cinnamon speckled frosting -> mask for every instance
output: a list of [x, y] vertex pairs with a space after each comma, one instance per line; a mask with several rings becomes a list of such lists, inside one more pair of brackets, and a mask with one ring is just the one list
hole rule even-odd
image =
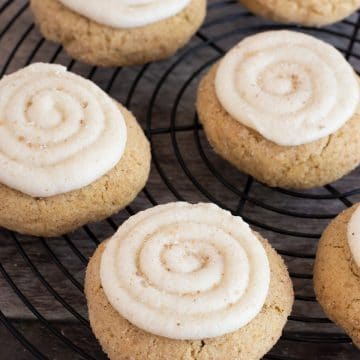
[[86, 186], [103, 176], [117, 164], [123, 155], [127, 139], [127, 131], [124, 119], [118, 107], [112, 99], [92, 82], [69, 72], [63, 66], [38, 63], [27, 67], [3, 78], [0, 82], [0, 183], [34, 197], [48, 197], [72, 191]]

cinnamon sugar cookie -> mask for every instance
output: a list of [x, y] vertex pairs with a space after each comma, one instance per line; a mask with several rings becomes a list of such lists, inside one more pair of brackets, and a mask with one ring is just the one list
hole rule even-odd
[[241, 3], [254, 13], [263, 17], [276, 21], [287, 23], [293, 23], [308, 26], [313, 26], [318, 27], [328, 25], [342, 20], [360, 8], [360, 0], [240, 0]]
[[360, 141], [359, 84], [357, 76], [345, 59], [332, 46], [305, 34], [287, 31], [272, 31], [255, 35], [245, 39], [232, 49], [219, 63], [214, 65], [201, 81], [197, 96], [197, 108], [199, 117], [208, 139], [216, 152], [238, 168], [270, 186], [301, 189], [317, 187], [339, 179], [357, 166], [360, 161]]
[[63, 66], [46, 64], [34, 64], [0, 80], [0, 173], [0, 226], [26, 234], [41, 236], [56, 236], [73, 230], [89, 222], [97, 221], [113, 214], [130, 203], [144, 186], [149, 174], [150, 162], [150, 150], [148, 142], [132, 114], [121, 105], [114, 101], [93, 83], [67, 71]]
[[344, 329], [347, 334], [351, 337], [355, 345], [360, 348], [360, 284], [359, 280], [360, 274], [360, 233], [359, 229], [360, 221], [360, 209], [358, 204], [343, 212], [333, 220], [324, 232], [319, 242], [314, 269], [314, 283], [316, 296], [327, 316]]
[[186, 44], [202, 24], [206, 13], [206, 0], [170, 0], [166, 1], [152, 0], [136, 0], [131, 2], [124, 0], [108, 0], [99, 2], [92, 0], [31, 0], [31, 7], [40, 30], [44, 37], [54, 42], [61, 43], [71, 56], [86, 63], [103, 66], [125, 66], [139, 64], [164, 59], [172, 55], [180, 48]]
[[208, 359], [237, 360], [241, 359], [252, 360], [259, 359], [270, 350], [279, 338], [293, 304], [293, 290], [287, 270], [281, 258], [261, 236], [252, 232], [242, 220], [211, 204], [170, 203], [141, 212], [125, 222], [111, 239], [99, 246], [89, 264], [86, 272], [85, 287], [91, 326], [103, 349], [111, 360], [135, 359], [162, 360], [174, 359], [203, 360]]

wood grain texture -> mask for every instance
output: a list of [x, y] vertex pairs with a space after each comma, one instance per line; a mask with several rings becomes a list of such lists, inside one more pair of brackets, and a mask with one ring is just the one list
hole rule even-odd
[[[5, 230], [0, 230], [0, 309], [12, 325], [49, 359], [83, 359], [82, 355], [71, 349], [74, 344], [95, 359], [105, 359], [88, 326], [85, 300], [82, 291], [84, 271], [89, 257], [96, 248], [96, 239], [103, 241], [132, 213], [153, 205], [179, 199], [192, 202], [213, 201], [244, 216], [254, 227], [280, 251], [306, 257], [290, 256], [284, 257], [292, 274], [297, 297], [314, 297], [311, 280], [313, 261], [318, 238], [330, 219], [352, 202], [360, 201], [359, 195], [341, 199], [316, 200], [290, 196], [255, 182], [249, 183], [249, 179], [213, 153], [196, 121], [194, 104], [196, 88], [201, 76], [219, 56], [246, 35], [265, 29], [268, 23], [260, 19], [244, 15], [244, 10], [234, 1], [209, 1], [211, 7], [206, 23], [185, 49], [172, 59], [147, 66], [122, 69], [95, 69], [71, 60], [62, 50], [57, 53], [56, 62], [72, 66], [72, 71], [85, 76], [89, 76], [116, 99], [129, 106], [151, 138], [154, 157], [152, 173], [146, 189], [129, 208], [114, 216], [111, 223], [104, 221], [79, 230], [65, 238], [43, 239], [14, 235]], [[58, 46], [41, 40], [41, 36], [34, 27], [30, 10], [26, 7], [12, 24], [11, 20], [26, 4], [26, 0], [13, 0], [0, 15], [0, 69], [7, 73], [26, 65], [28, 61], [51, 61], [57, 52]], [[277, 355], [288, 355], [295, 359], [356, 359], [360, 354], [351, 344], [312, 344], [282, 340], [272, 352]], [[359, 20], [355, 14], [349, 22], [332, 26], [331, 31], [315, 30], [310, 32], [333, 43], [346, 52], [350, 45], [355, 56], [350, 56], [350, 60], [356, 69], [360, 70], [360, 34], [355, 33], [353, 23]], [[32, 355], [16, 340], [4, 326], [0, 325], [0, 359], [31, 359]], [[291, 335], [311, 332], [341, 334], [341, 330], [331, 324], [315, 322], [289, 321], [286, 331]], [[292, 316], [325, 318], [316, 302], [297, 300]], [[359, 186], [360, 170], [358, 169], [332, 186], [339, 191], [351, 190]], [[333, 189], [323, 188], [305, 192], [305, 194], [330, 195]], [[248, 189], [250, 198], [245, 201], [243, 195]], [[8, 1], [0, 0], [0, 9]], [[212, 42], [206, 43], [206, 39], [216, 39]], [[354, 35], [355, 42], [348, 40]], [[128, 96], [132, 90], [131, 102]], [[172, 132], [176, 128], [180, 131]]]

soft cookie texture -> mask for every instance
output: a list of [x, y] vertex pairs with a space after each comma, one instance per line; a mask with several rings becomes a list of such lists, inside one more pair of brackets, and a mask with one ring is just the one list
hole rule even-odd
[[186, 44], [202, 24], [206, 13], [206, 0], [194, 0], [180, 13], [172, 17], [143, 27], [123, 29], [118, 29], [99, 24], [74, 12], [56, 0], [31, 0], [31, 7], [38, 25], [44, 37], [54, 42], [61, 43], [71, 56], [86, 63], [102, 66], [125, 66], [145, 63], [163, 59], [171, 56], [181, 47]]
[[309, 26], [313, 26], [318, 27], [330, 24], [342, 20], [360, 8], [360, 0], [240, 0], [241, 3], [254, 13], [263, 17], [276, 21], [287, 23], [294, 23]]
[[243, 125], [229, 115], [220, 103], [217, 97], [215, 87], [215, 78], [218, 65], [216, 63], [202, 80], [199, 87], [197, 97], [197, 107], [199, 118], [204, 127], [205, 132], [209, 141], [216, 152], [239, 169], [251, 175], [258, 180], [270, 186], [287, 188], [304, 189], [321, 186], [334, 181], [340, 178], [358, 166], [360, 159], [360, 106], [352, 118], [347, 121], [338, 131], [331, 135], [310, 143], [297, 146], [281, 146], [266, 139], [255, 131]]
[[291, 282], [285, 265], [282, 259], [271, 247], [267, 241], [258, 236], [262, 243], [268, 256], [271, 270], [271, 277], [269, 293], [262, 310], [249, 324], [237, 331], [217, 338], [194, 341], [182, 341], [156, 336], [139, 329], [122, 317], [111, 305], [107, 299], [101, 285], [100, 274], [100, 262], [106, 243], [101, 244], [90, 261], [87, 269], [85, 283], [85, 292], [88, 303], [89, 317], [92, 328], [103, 349], [111, 360], [166, 360], [170, 359], [187, 360], [208, 360], [212, 359], [233, 360], [252, 360], [259, 359], [272, 348], [281, 335], [284, 326], [291, 311], [294, 296]]
[[319, 242], [314, 269], [314, 283], [316, 296], [324, 311], [330, 319], [343, 328], [347, 334], [351, 337], [356, 346], [360, 348], [360, 284], [359, 280], [360, 274], [360, 270], [353, 260], [347, 240], [347, 227], [351, 217], [358, 205], [356, 205], [351, 208], [346, 210], [333, 220], [324, 232]]
[[150, 146], [141, 128], [132, 114], [119, 104], [120, 109], [126, 122], [128, 137], [125, 151], [121, 159], [113, 169], [96, 181], [82, 189], [46, 198], [35, 198], [0, 184], [0, 226], [25, 234], [48, 237], [58, 236], [71, 231], [87, 223], [99, 221], [117, 212], [131, 202], [145, 185], [149, 175], [151, 159]]

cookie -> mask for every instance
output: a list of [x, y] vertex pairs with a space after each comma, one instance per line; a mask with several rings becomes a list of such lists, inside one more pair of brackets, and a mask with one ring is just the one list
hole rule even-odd
[[[360, 306], [359, 302], [360, 294], [360, 286], [359, 279], [360, 275], [359, 246], [359, 231], [353, 231], [351, 227], [351, 219], [356, 221], [355, 227], [359, 227], [359, 206], [356, 205], [351, 208], [343, 212], [333, 220], [324, 232], [320, 240], [317, 251], [314, 269], [314, 286], [317, 299], [327, 316], [333, 321], [345, 330], [345, 331], [352, 339], [355, 345], [360, 348]], [[351, 249], [351, 237], [357, 236], [357, 242], [354, 249]]]
[[268, 19], [285, 23], [293, 23], [308, 26], [320, 27], [340, 21], [347, 17], [360, 8], [360, 0], [240, 0], [241, 3], [254, 13]]
[[[356, 75], [339, 53], [329, 45], [307, 35], [286, 31], [274, 31], [254, 35], [242, 41], [224, 57], [227, 61], [215, 64], [200, 82], [197, 95], [197, 112], [207, 137], [215, 152], [239, 169], [269, 186], [287, 188], [304, 189], [317, 187], [339, 179], [359, 165], [360, 157], [360, 145], [359, 84]], [[341, 73], [333, 74], [336, 69], [341, 69]], [[319, 87], [311, 87], [316, 82]], [[337, 78], [341, 74], [344, 78]]]
[[60, 235], [71, 231], [87, 223], [101, 220], [115, 213], [130, 203], [144, 187], [149, 174], [151, 157], [149, 144], [141, 128], [132, 114], [121, 105], [112, 100], [94, 84], [74, 74], [69, 73], [60, 65], [34, 64], [7, 77], [0, 81], [0, 131], [1, 144], [0, 149], [0, 226], [25, 234], [48, 237]]
[[[170, 57], [180, 48], [186, 44], [202, 24], [206, 13], [206, 0], [172, 0], [168, 2], [155, 2], [141, 6], [133, 5], [128, 2], [109, 2], [106, 6], [102, 1], [101, 6], [95, 2], [89, 5], [86, 0], [69, 1], [61, 0], [31, 0], [31, 8], [41, 32], [46, 39], [62, 44], [69, 54], [74, 58], [93, 65], [106, 66], [125, 66], [145, 63]], [[159, 17], [160, 21], [154, 21], [154, 16]], [[119, 18], [124, 18], [122, 22], [118, 23]], [[167, 13], [174, 15], [166, 17]], [[81, 14], [87, 14], [90, 18]], [[97, 21], [91, 19], [96, 17]], [[115, 7], [112, 11], [111, 6]], [[144, 13], [145, 9], [150, 8]]]
[[[220, 359], [224, 360], [259, 359], [272, 348], [279, 338], [292, 308], [294, 295], [290, 278], [283, 260], [261, 236], [252, 232], [243, 221], [211, 204], [192, 205], [184, 203], [173, 203], [156, 207], [136, 215], [122, 225], [115, 236], [99, 246], [89, 263], [86, 274], [85, 289], [91, 326], [104, 351], [111, 360], [149, 360], [186, 359], [191, 360]], [[246, 271], [249, 264], [250, 278], [242, 285]], [[238, 272], [234, 267], [245, 265], [244, 272]], [[227, 288], [241, 286], [241, 293]], [[218, 267], [224, 261], [225, 267]], [[142, 293], [140, 298], [135, 295]]]

